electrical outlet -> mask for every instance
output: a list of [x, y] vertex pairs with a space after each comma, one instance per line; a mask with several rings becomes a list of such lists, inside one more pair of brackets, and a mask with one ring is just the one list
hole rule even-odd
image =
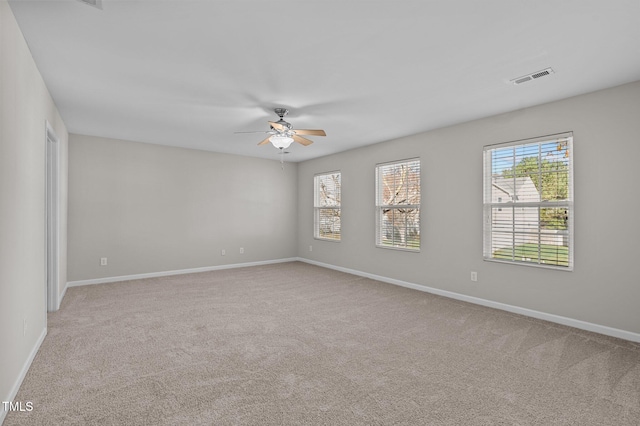
[[312, 245], [309, 245], [309, 251], [311, 252], [313, 249]]
[[476, 271], [471, 271], [471, 281], [476, 282], [478, 281], [478, 275]]
[[244, 249], [242, 246], [239, 250], [240, 255], [241, 254], [244, 254]]
[[226, 255], [226, 250], [224, 249], [221, 250], [221, 255], [224, 256]]
[[100, 259], [100, 265], [103, 266], [107, 266], [108, 262], [107, 263], [107, 258], [105, 257], [101, 258]]

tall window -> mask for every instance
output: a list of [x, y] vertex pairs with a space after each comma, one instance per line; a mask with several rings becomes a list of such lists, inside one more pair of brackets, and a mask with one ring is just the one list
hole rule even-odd
[[573, 189], [572, 132], [557, 135], [484, 147], [484, 260], [500, 261], [558, 268], [568, 270], [573, 269]]
[[376, 201], [377, 219], [376, 246], [386, 248], [397, 248], [418, 251], [420, 246], [420, 159], [412, 159], [376, 165]]
[[314, 223], [314, 234], [315, 238], [339, 241], [341, 238], [341, 172], [332, 172], [331, 173], [316, 175], [314, 179], [315, 192], [314, 209], [315, 218]]

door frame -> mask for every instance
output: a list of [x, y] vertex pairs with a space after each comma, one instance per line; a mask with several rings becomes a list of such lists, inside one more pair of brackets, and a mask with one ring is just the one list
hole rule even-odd
[[59, 186], [60, 178], [59, 168], [60, 162], [60, 146], [59, 139], [49, 122], [45, 120], [45, 253], [46, 301], [47, 311], [51, 312], [59, 310], [59, 275], [60, 249], [59, 245], [60, 227], [60, 190]]

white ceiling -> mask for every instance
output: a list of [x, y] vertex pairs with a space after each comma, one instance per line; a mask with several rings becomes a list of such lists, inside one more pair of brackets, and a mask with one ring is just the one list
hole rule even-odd
[[[296, 128], [325, 129], [328, 137], [309, 137], [316, 142], [308, 147], [293, 144], [287, 161], [300, 161], [428, 130], [640, 80], [640, 0], [458, 0], [454, 1], [342, 0], [211, 0], [133, 1], [103, 0], [102, 11], [75, 0], [49, 1], [16, 0], [9, 2], [40, 70], [70, 132], [275, 159], [279, 151], [270, 145], [256, 147], [264, 134], [233, 134], [237, 131], [268, 130], [267, 120], [278, 120], [272, 108], [282, 106], [291, 110], [287, 119]], [[508, 80], [552, 66], [556, 74], [518, 86], [510, 85]]]

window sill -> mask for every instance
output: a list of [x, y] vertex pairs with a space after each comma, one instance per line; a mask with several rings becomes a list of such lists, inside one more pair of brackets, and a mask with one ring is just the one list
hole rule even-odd
[[376, 248], [380, 248], [383, 249], [401, 251], [415, 253], [419, 253], [421, 252], [420, 248], [416, 249], [400, 247], [389, 246], [381, 245], [376, 244]]
[[317, 237], [314, 236], [314, 240], [321, 241], [331, 242], [335, 243], [339, 243], [341, 242], [341, 238], [340, 240], [327, 238]]
[[484, 257], [483, 260], [489, 262], [522, 266], [532, 267], [540, 269], [559, 270], [557, 271], [572, 272], [574, 267], [571, 265], [566, 267], [562, 266], [557, 266], [541, 264], [523, 261], [516, 261], [502, 260]]

